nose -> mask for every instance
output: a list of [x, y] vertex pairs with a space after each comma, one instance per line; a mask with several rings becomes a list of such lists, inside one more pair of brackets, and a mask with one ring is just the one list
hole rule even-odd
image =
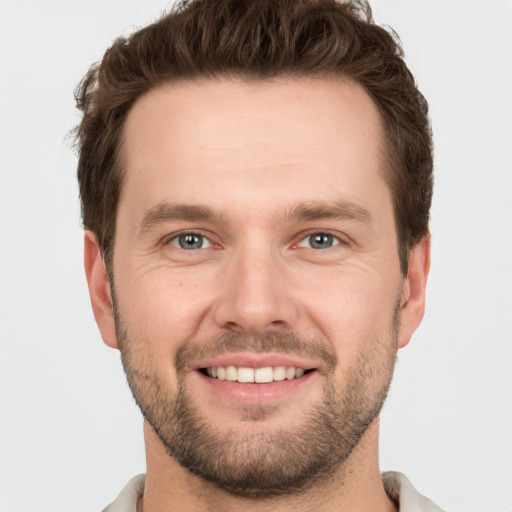
[[247, 250], [233, 258], [229, 262], [216, 304], [214, 315], [216, 324], [223, 329], [235, 332], [254, 335], [270, 330], [292, 329], [295, 325], [298, 317], [299, 308], [293, 299], [292, 287], [287, 278], [287, 273], [282, 260], [268, 249], [265, 251]]

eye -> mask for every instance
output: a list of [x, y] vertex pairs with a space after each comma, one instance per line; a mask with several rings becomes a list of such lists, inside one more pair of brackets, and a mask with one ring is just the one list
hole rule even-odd
[[182, 249], [190, 251], [198, 250], [199, 249], [209, 248], [213, 245], [206, 237], [200, 234], [196, 233], [183, 233], [170, 239], [168, 243], [173, 246]]
[[318, 232], [319, 233], [314, 233], [302, 239], [297, 245], [299, 247], [303, 247], [317, 249], [327, 249], [333, 246], [340, 244], [340, 240], [336, 237], [328, 233]]

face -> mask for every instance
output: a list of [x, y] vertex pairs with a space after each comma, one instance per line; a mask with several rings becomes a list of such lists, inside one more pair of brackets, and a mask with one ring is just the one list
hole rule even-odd
[[[86, 237], [86, 264], [94, 310], [106, 343], [120, 348], [129, 383], [143, 414], [173, 459], [197, 475], [234, 494], [256, 497], [277, 495], [306, 487], [341, 468], [378, 414], [390, 382], [397, 348], [405, 344], [421, 319], [428, 247], [423, 243], [412, 253], [409, 277], [401, 276], [391, 195], [384, 180], [381, 122], [375, 105], [360, 87], [347, 81], [280, 80], [255, 83], [213, 80], [176, 83], [151, 91], [136, 103], [126, 121], [123, 154], [126, 174], [118, 209], [111, 289], [93, 235]], [[111, 293], [115, 312], [113, 316], [109, 297]]]

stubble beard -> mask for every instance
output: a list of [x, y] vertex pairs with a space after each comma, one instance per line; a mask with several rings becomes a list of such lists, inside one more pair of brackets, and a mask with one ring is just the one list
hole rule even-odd
[[178, 387], [172, 390], [144, 347], [150, 346], [147, 340], [131, 339], [114, 301], [116, 327], [124, 369], [134, 397], [144, 417], [154, 430], [170, 456], [190, 472], [235, 496], [256, 499], [262, 499], [303, 492], [320, 483], [325, 483], [335, 474], [343, 474], [343, 466], [371, 424], [379, 414], [389, 389], [397, 353], [397, 337], [400, 320], [400, 308], [395, 306], [390, 329], [392, 338], [385, 343], [376, 340], [362, 344], [367, 348], [360, 353], [355, 367], [347, 369], [342, 382], [336, 382], [334, 375], [336, 356], [323, 341], [314, 342], [302, 340], [292, 333], [268, 333], [258, 337], [251, 337], [229, 334], [203, 347], [224, 347], [217, 352], [243, 347], [247, 350], [288, 353], [320, 351], [331, 371], [326, 375], [323, 398], [309, 413], [301, 416], [292, 427], [271, 430], [265, 429], [265, 419], [273, 414], [272, 406], [250, 406], [243, 411], [243, 428], [220, 429], [214, 427], [193, 403], [192, 394], [187, 388], [187, 372], [182, 370], [195, 346], [184, 346], [178, 352], [175, 362]]

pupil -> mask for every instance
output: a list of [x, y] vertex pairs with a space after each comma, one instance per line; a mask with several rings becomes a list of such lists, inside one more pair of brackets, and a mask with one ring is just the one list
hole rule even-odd
[[311, 238], [311, 243], [312, 247], [322, 249], [331, 247], [333, 243], [333, 240], [331, 235], [321, 233], [319, 234], [313, 235]]
[[190, 250], [191, 249], [198, 249], [202, 247], [202, 239], [199, 235], [191, 234], [185, 234], [187, 235], [182, 235], [179, 239], [180, 246], [184, 249]]

